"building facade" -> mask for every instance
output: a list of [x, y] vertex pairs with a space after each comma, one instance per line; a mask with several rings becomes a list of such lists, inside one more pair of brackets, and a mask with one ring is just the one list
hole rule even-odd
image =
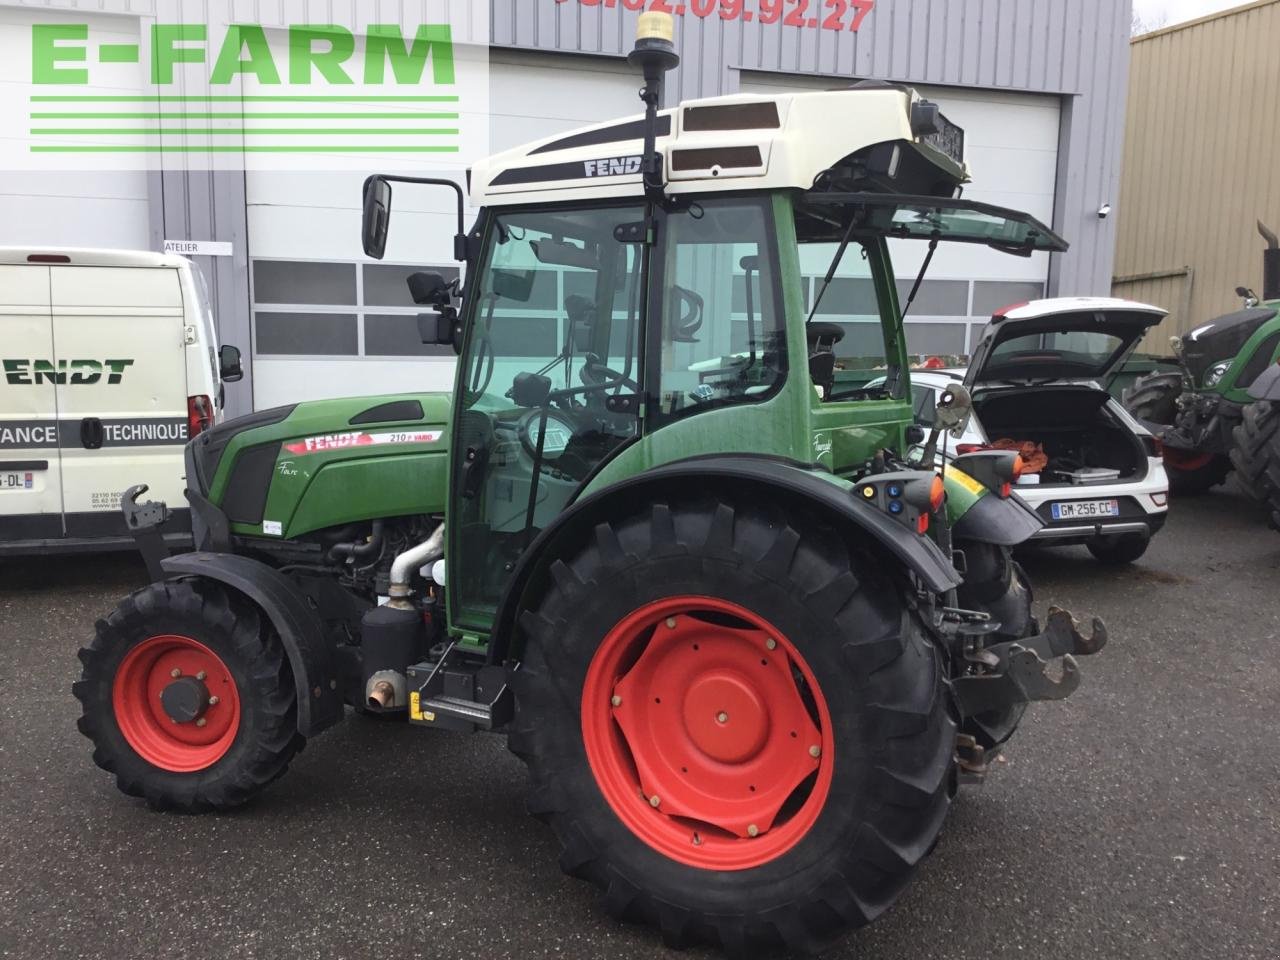
[[1259, 219], [1280, 233], [1280, 176], [1276, 173], [1280, 147], [1280, 112], [1273, 99], [1280, 88], [1280, 0], [1264, 0], [1139, 37], [1132, 43], [1132, 66], [1119, 213], [1115, 293], [1167, 307], [1172, 316], [1149, 337], [1144, 350], [1169, 354], [1169, 338], [1241, 306], [1235, 289], [1242, 286], [1261, 292], [1262, 252], [1265, 246], [1256, 226]]
[[[1073, 242], [1067, 254], [1021, 259], [978, 249], [940, 249], [912, 312], [907, 332], [913, 353], [967, 355], [985, 319], [1002, 305], [1048, 295], [1105, 293], [1113, 279], [1114, 220], [1101, 213], [1117, 203], [1125, 90], [1128, 86], [1130, 0], [694, 0], [675, 5], [681, 65], [668, 86], [668, 103], [702, 97], [831, 88], [868, 78], [916, 85], [965, 131], [974, 181], [965, 196], [1029, 211]], [[245, 350], [247, 377], [227, 390], [232, 414], [317, 397], [447, 388], [453, 380], [453, 355], [419, 343], [404, 278], [424, 265], [447, 272], [453, 228], [448, 207], [424, 201], [399, 221], [385, 263], [366, 261], [359, 248], [359, 176], [352, 173], [102, 172], [73, 178], [35, 172], [6, 174], [0, 188], [0, 244], [161, 248], [167, 239], [230, 243], [230, 256], [196, 258], [208, 277], [223, 340]], [[491, 147], [496, 151], [588, 124], [637, 113], [640, 80], [625, 61], [639, 12], [653, 0], [489, 0]], [[0, 0], [0, 47], [26, 41], [33, 16], [88, 21], [133, 43], [163, 0]], [[900, 275], [914, 274], [923, 252], [904, 244], [894, 251]], [[840, 292], [834, 287], [822, 308], [839, 317]], [[248, 0], [242, 6], [269, 17], [274, 4]], [[0, 98], [8, 77], [0, 66]]]

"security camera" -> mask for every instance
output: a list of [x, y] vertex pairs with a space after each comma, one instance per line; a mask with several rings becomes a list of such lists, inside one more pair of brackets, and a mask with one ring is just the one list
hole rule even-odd
[[1104, 203], [1099, 209], [1097, 213], [1099, 219], [1104, 220], [1108, 218], [1112, 212], [1112, 205], [1108, 203]]

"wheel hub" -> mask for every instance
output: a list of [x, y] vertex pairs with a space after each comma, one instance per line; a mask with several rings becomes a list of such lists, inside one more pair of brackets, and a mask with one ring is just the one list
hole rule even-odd
[[775, 857], [799, 841], [821, 807], [830, 779], [830, 751], [824, 737], [825, 705], [802, 659], [779, 633], [743, 609], [712, 598], [684, 598], [650, 604], [622, 622], [603, 642], [584, 688], [584, 737], [597, 779], [616, 812], [647, 842], [680, 860], [715, 869], [738, 869]]
[[166, 714], [176, 723], [192, 723], [203, 717], [209, 707], [210, 693], [205, 683], [195, 677], [182, 677], [165, 686], [160, 695], [161, 705]]

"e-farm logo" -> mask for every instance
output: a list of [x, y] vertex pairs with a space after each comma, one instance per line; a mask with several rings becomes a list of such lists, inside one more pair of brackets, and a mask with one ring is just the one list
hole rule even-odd
[[3, 359], [1, 363], [7, 384], [11, 386], [37, 386], [47, 384], [62, 386], [88, 386], [104, 383], [113, 386], [123, 384], [125, 372], [136, 364], [135, 360], [68, 360], [53, 361], [34, 359]]
[[451, 23], [369, 23], [356, 28], [328, 23], [142, 23], [137, 42], [126, 42], [103, 26], [62, 20], [31, 25], [30, 154], [410, 154], [457, 154], [462, 133], [460, 90], [474, 88], [460, 72]]

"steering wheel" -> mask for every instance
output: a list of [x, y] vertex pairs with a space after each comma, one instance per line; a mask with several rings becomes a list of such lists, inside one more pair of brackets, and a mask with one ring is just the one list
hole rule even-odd
[[606, 384], [623, 387], [632, 392], [637, 394], [641, 392], [639, 384], [634, 380], [600, 362], [598, 358], [589, 356], [580, 372], [580, 378], [584, 385], [590, 387], [602, 386]]

